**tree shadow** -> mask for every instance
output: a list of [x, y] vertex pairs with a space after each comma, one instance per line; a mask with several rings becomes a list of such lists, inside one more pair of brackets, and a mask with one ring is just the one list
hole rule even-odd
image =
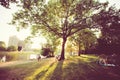
[[50, 64], [48, 68], [42, 71], [37, 75], [36, 74], [35, 80], [38, 80], [44, 76], [48, 71], [49, 69], [50, 71], [50, 69], [54, 64], [54, 62]]
[[6, 80], [8, 75], [10, 74], [8, 72], [7, 69], [4, 68], [0, 68], [0, 80]]
[[63, 75], [62, 77], [63, 71], [63, 62], [65, 61], [60, 61], [58, 62], [56, 67], [49, 80], [64, 80], [62, 79]]
[[[120, 78], [119, 76], [112, 71], [111, 72], [111, 68], [109, 67], [97, 65], [95, 62], [86, 62], [82, 64], [81, 63], [80, 61], [82, 60], [78, 60], [79, 64], [79, 66], [83, 71], [85, 73], [83, 73], [85, 80], [119, 80]], [[79, 80], [78, 78], [77, 80]], [[84, 80], [83, 78], [82, 80]]]
[[[82, 68], [86, 66], [83, 66], [84, 62], [78, 63], [77, 59], [78, 60], [77, 58], [76, 60], [69, 63], [66, 67], [67, 68], [64, 68], [65, 73], [64, 78], [63, 80], [87, 80], [85, 76], [84, 75], [84, 70]], [[79, 59], [80, 61], [82, 60], [80, 59]]]

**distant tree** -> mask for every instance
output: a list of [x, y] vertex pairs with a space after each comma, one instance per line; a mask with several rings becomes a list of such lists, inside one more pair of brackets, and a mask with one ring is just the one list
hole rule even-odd
[[[53, 57], [54, 55], [50, 45], [48, 44], [45, 45], [47, 46], [42, 47], [41, 55], [49, 57]], [[49, 47], [48, 48], [48, 46], [49, 46]]]
[[97, 43], [97, 38], [94, 33], [95, 32], [89, 29], [84, 29], [80, 31], [80, 32], [73, 35], [70, 40], [75, 44], [73, 45], [77, 45], [78, 47], [78, 55], [79, 57], [82, 50], [83, 52], [83, 49], [81, 49], [83, 46], [85, 51], [89, 50], [92, 46], [93, 48]]
[[61, 45], [60, 44], [60, 40], [59, 37], [49, 33], [43, 32], [42, 31], [42, 35], [46, 38], [47, 42], [47, 45], [48, 43], [50, 47], [52, 52], [53, 52], [53, 55], [56, 50], [57, 52], [57, 46]]
[[7, 51], [17, 51], [17, 47], [15, 46], [9, 46], [7, 49]]
[[120, 8], [119, 10], [112, 6], [112, 8], [111, 6], [108, 10], [104, 10], [106, 9], [100, 11], [100, 13], [94, 15], [93, 20], [98, 24], [100, 29], [101, 29], [102, 35], [98, 41], [99, 42], [99, 46], [98, 46], [100, 51], [103, 51], [105, 53], [119, 53], [120, 51], [119, 47], [120, 49]]
[[65, 59], [64, 54], [65, 56], [65, 45], [68, 38], [69, 37], [75, 33], [79, 31], [88, 27], [91, 27], [91, 22], [89, 22], [90, 17], [92, 16], [92, 12], [96, 10], [98, 10], [104, 7], [104, 4], [99, 4], [101, 3], [96, 2], [93, 0], [48, 0], [50, 1], [46, 4], [45, 2], [37, 1], [35, 4], [34, 2], [29, 0], [23, 9], [22, 9], [15, 14], [14, 13], [14, 17], [11, 23], [21, 25], [22, 28], [26, 28], [27, 27], [26, 25], [32, 26], [32, 28], [35, 28], [33, 32], [36, 33], [43, 30], [47, 33], [50, 33], [54, 35], [60, 37], [58, 38], [62, 38], [63, 41], [61, 47], [62, 45], [61, 55], [60, 60], [64, 60]]
[[0, 42], [0, 51], [6, 51], [6, 46], [5, 42], [1, 41]]

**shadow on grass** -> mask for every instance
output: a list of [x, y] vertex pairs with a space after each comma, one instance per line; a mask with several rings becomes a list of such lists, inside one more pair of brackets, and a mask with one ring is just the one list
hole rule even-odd
[[37, 75], [36, 76], [35, 80], [39, 80], [41, 78], [45, 76], [45, 74], [49, 71], [47, 70], [51, 70], [50, 69], [54, 64], [55, 63], [51, 63], [48, 68], [42, 71]]
[[83, 68], [87, 67], [82, 65], [86, 64], [83, 62], [82, 63], [80, 59], [80, 63], [77, 61], [78, 59], [79, 58], [75, 59], [75, 61], [70, 62], [64, 69], [64, 79], [62, 80], [87, 80], [85, 74], [84, 76], [85, 73]]
[[37, 66], [38, 64], [34, 62], [27, 62], [29, 63], [24, 63], [13, 65], [8, 66], [4, 67], [0, 67], [0, 80], [22, 80], [29, 74], [27, 73], [32, 73], [30, 72], [35, 71], [33, 70], [37, 68], [36, 64]]
[[63, 71], [63, 62], [65, 61], [59, 61], [56, 66], [56, 67], [49, 80], [64, 80], [62, 79], [63, 75], [62, 77]]
[[[91, 57], [90, 59], [87, 59], [91, 61], [85, 61], [85, 63], [81, 64], [81, 60], [79, 58], [78, 60], [79, 66], [79, 70], [80, 68], [84, 71], [83, 72], [82, 78], [84, 75], [84, 79], [81, 80], [119, 80], [120, 78], [120, 77], [117, 73], [116, 75], [112, 70], [111, 72], [111, 68], [115, 68], [113, 67], [101, 66], [96, 64], [96, 61], [95, 63], [93, 59], [92, 61]], [[81, 79], [76, 79], [79, 80]]]
[[114, 73], [114, 71], [110, 71], [115, 68], [111, 67], [101, 66], [97, 64], [96, 64], [95, 60], [97, 59], [91, 56], [89, 57], [90, 56], [85, 57], [87, 56], [83, 57], [71, 57], [68, 59], [64, 61], [55, 62], [49, 65], [37, 75], [35, 80], [120, 80], [120, 78], [118, 74]]
[[34, 79], [35, 80], [62, 80], [62, 69], [63, 61], [58, 61], [60, 62], [54, 62], [47, 66], [44, 66], [43, 70], [42, 68], [41, 70], [36, 76]]
[[112, 71], [110, 71], [114, 68], [112, 66], [111, 68], [109, 67], [97, 65], [94, 59], [87, 57], [89, 58], [83, 57], [75, 57], [75, 59], [70, 58], [75, 61], [73, 61], [67, 64], [67, 66], [62, 70], [64, 71], [63, 74], [64, 74], [63, 79], [60, 80], [120, 80], [120, 78], [119, 74], [116, 74]]
[[[0, 80], [6, 80], [7, 77], [9, 74], [7, 69], [1, 68], [0, 69]], [[6, 75], [7, 75], [7, 76], [6, 76]]]
[[109, 67], [101, 66], [97, 64], [96, 64], [95, 60], [96, 60], [95, 58], [87, 57], [71, 57], [70, 59], [63, 61], [55, 62], [51, 64], [43, 70], [37, 75], [35, 80], [120, 80], [120, 78], [118, 74], [114, 73], [114, 71], [110, 71], [115, 68], [111, 67], [111, 68]]

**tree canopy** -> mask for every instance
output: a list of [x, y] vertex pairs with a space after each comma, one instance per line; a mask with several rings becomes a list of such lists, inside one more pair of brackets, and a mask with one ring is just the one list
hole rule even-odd
[[69, 37], [75, 33], [81, 30], [86, 28], [90, 28], [92, 27], [91, 18], [93, 12], [97, 10], [102, 9], [106, 6], [106, 4], [95, 2], [97, 1], [91, 0], [53, 0], [49, 0], [48, 3], [46, 3], [42, 1], [36, 1], [36, 3], [33, 2], [35, 1], [29, 0], [28, 1], [24, 8], [20, 10], [16, 13], [15, 12], [14, 17], [11, 23], [19, 25], [20, 28], [25, 28], [29, 26], [31, 26], [33, 33], [38, 33], [43, 31], [44, 32], [49, 33], [56, 36], [60, 38], [62, 38], [63, 42], [62, 43], [61, 56], [60, 60], [64, 60], [65, 59], [64, 55], [65, 51], [65, 45], [68, 37]]
[[80, 56], [81, 51], [83, 51], [84, 49], [84, 51], [89, 49], [97, 44], [97, 38], [94, 33], [95, 32], [89, 29], [84, 29], [82, 30], [78, 33], [76, 33], [73, 35], [72, 35], [70, 39], [73, 43], [73, 44], [78, 46], [78, 55]]
[[120, 10], [119, 10], [114, 7], [110, 7], [110, 8], [102, 10], [100, 13], [96, 14], [95, 14], [93, 19], [99, 26], [101, 30], [102, 34], [101, 38], [99, 39], [99, 43], [100, 45], [99, 46], [101, 51], [103, 51], [107, 53], [117, 53], [119, 52], [120, 44], [120, 34], [119, 36], [120, 32]]

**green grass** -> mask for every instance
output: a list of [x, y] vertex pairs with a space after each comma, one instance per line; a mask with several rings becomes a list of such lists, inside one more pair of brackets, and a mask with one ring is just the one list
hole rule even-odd
[[11, 61], [20, 60], [28, 60], [29, 58], [30, 53], [31, 54], [35, 54], [32, 52], [26, 52], [22, 51], [24, 52], [20, 51], [22, 52], [15, 51], [13, 52], [0, 52], [0, 58], [3, 58], [1, 57], [6, 56], [7, 57], [7, 61]]
[[114, 73], [114, 69], [110, 67], [101, 66], [97, 64], [96, 63], [97, 57], [95, 56], [86, 55], [82, 55], [81, 57], [76, 56], [72, 57], [69, 57], [67, 60], [58, 62], [48, 63], [48, 64], [43, 66], [38, 69], [31, 75], [25, 78], [25, 80], [119, 80], [120, 78], [119, 74]]
[[[5, 74], [4, 75], [1, 79], [1, 76], [0, 74], [0, 77], [1, 80], [3, 77], [4, 79], [5, 80], [9, 79], [10, 80], [14, 79], [23, 80], [120, 80], [120, 68], [118, 67], [109, 67], [98, 65], [96, 62], [98, 58], [97, 56], [91, 55], [81, 55], [80, 57], [78, 56], [72, 56], [67, 58], [66, 60], [62, 61], [55, 61], [55, 59], [54, 58], [50, 58], [39, 61], [41, 62], [33, 61], [29, 61], [28, 63], [18, 64], [20, 65], [15, 65], [7, 67], [0, 68], [0, 73], [1, 74]], [[13, 77], [5, 77], [5, 76], [9, 76], [8, 75]]]

